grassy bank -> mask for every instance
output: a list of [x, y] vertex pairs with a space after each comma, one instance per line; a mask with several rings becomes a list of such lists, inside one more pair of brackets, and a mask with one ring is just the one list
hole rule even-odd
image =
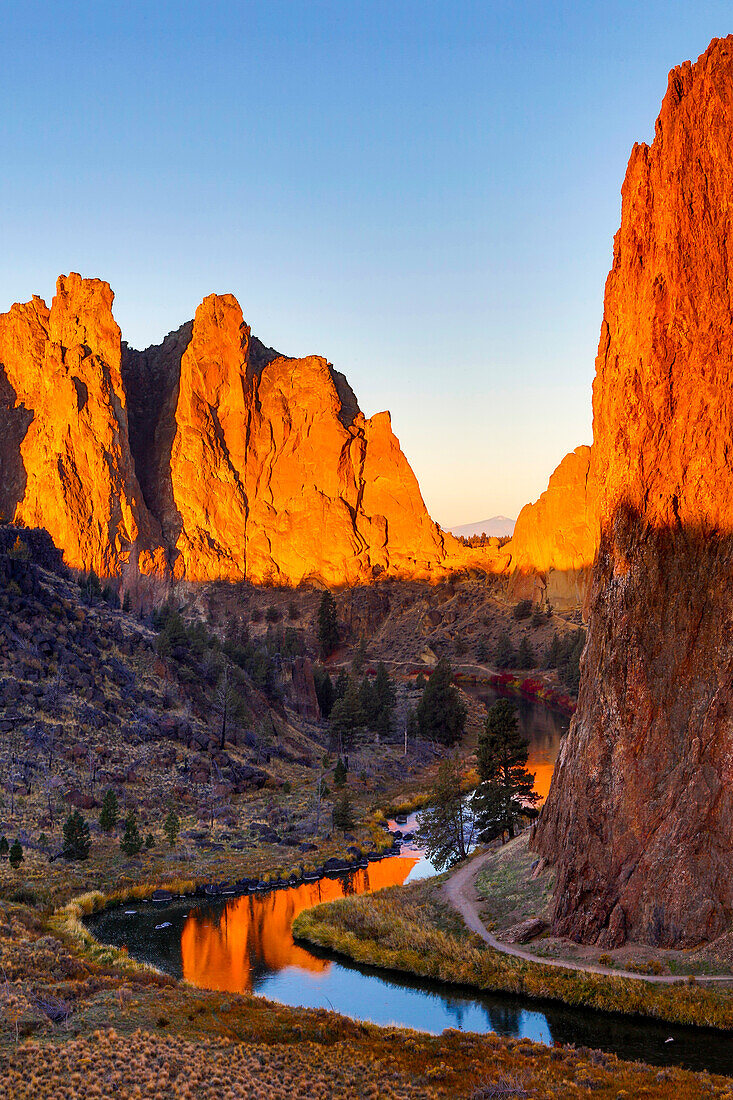
[[376, 894], [347, 898], [300, 913], [293, 926], [295, 936], [363, 963], [490, 991], [501, 991], [610, 1012], [651, 1018], [676, 1024], [704, 1026], [733, 1031], [733, 995], [717, 988], [707, 988], [692, 979], [668, 985], [655, 985], [633, 979], [613, 978], [525, 962], [495, 951], [461, 926], [443, 901], [439, 887], [434, 881], [383, 890]]

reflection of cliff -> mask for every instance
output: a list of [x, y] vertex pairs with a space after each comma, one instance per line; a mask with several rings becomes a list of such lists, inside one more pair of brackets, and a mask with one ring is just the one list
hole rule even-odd
[[291, 931], [293, 919], [305, 909], [355, 893], [359, 894], [403, 883], [418, 860], [417, 856], [399, 856], [379, 861], [345, 879], [325, 878], [315, 883], [234, 899], [226, 905], [220, 917], [214, 920], [204, 911], [193, 910], [185, 922], [181, 938], [183, 977], [197, 987], [233, 992], [252, 991], [258, 972], [280, 970], [292, 965], [316, 974], [328, 969], [331, 963], [316, 957], [294, 943]]

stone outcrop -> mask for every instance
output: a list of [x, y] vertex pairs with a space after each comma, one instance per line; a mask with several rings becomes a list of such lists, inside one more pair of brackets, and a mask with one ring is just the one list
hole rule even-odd
[[164, 565], [157, 530], [144, 505], [129, 447], [126, 401], [120, 373], [120, 331], [112, 316], [113, 295], [107, 283], [72, 275], [60, 278], [50, 310], [39, 297], [0, 316], [0, 506], [5, 516], [31, 526], [46, 527], [70, 566], [92, 568], [104, 576], [117, 571], [136, 545], [142, 553], [142, 566], [149, 573]]
[[306, 579], [332, 585], [370, 581], [381, 575], [436, 579], [455, 568], [490, 565], [491, 553], [467, 549], [430, 520], [414, 475], [392, 430], [388, 413], [365, 419], [347, 380], [320, 357], [286, 358], [253, 338], [233, 295], [209, 295], [197, 309], [195, 319], [142, 353], [123, 344], [112, 314], [112, 293], [107, 283], [74, 275], [61, 278], [50, 310], [38, 297], [0, 316], [0, 508], [7, 519], [47, 528], [70, 566], [95, 570], [101, 575], [149, 573], [193, 581], [220, 579], [296, 584]]
[[733, 38], [715, 41], [693, 66], [689, 62], [672, 71], [652, 144], [634, 147], [623, 188], [622, 220], [607, 285], [594, 388], [594, 441], [589, 475], [597, 501], [601, 535], [589, 601], [589, 627], [577, 713], [561, 752], [550, 794], [536, 830], [534, 847], [558, 866], [553, 925], [559, 933], [613, 947], [628, 938], [666, 945], [689, 945], [728, 931], [733, 921], [733, 601], [733, 305]]
[[589, 492], [588, 480], [592, 448], [582, 445], [565, 457], [550, 478], [547, 489], [536, 502], [526, 505], [519, 514], [512, 538], [502, 551], [509, 574], [509, 596], [514, 599], [532, 598], [535, 603], [549, 602], [555, 609], [565, 609], [584, 605], [598, 542], [598, 531], [593, 494]]

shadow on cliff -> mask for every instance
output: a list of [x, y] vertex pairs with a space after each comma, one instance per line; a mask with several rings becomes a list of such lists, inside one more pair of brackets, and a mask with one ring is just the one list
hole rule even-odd
[[172, 448], [177, 428], [176, 411], [178, 400], [182, 357], [191, 339], [194, 322], [190, 321], [166, 337], [162, 344], [139, 351], [122, 344], [122, 375], [128, 403], [128, 425], [130, 445], [135, 471], [148, 510], [158, 522], [170, 554], [176, 554], [174, 549], [183, 526], [182, 517], [176, 508], [172, 480]]
[[34, 415], [34, 411], [22, 405], [16, 407], [17, 395], [7, 377], [4, 366], [0, 363], [0, 520], [10, 521], [14, 517], [17, 506], [24, 497], [27, 483], [27, 473], [22, 459], [21, 446]]
[[[556, 932], [578, 940], [616, 947], [628, 938], [663, 946], [685, 946], [720, 935], [733, 925], [733, 880], [729, 873], [733, 842], [733, 531], [711, 524], [651, 523], [636, 509], [623, 502], [602, 530], [588, 601], [588, 640], [582, 660], [578, 708], [554, 776], [548, 799], [533, 833], [532, 847], [559, 867], [553, 914]], [[680, 507], [673, 497], [669, 513], [676, 518]]]

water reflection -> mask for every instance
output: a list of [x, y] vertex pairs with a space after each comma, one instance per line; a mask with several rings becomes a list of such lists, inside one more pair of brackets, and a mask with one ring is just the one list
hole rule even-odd
[[233, 992], [251, 991], [272, 975], [288, 967], [296, 967], [314, 975], [330, 969], [331, 962], [317, 957], [294, 941], [291, 930], [292, 922], [299, 913], [318, 904], [354, 894], [360, 894], [404, 883], [421, 857], [416, 853], [371, 863], [369, 867], [338, 878], [325, 878], [314, 883], [233, 899], [220, 908], [193, 909], [185, 920], [180, 940], [182, 974], [185, 979], [202, 988]]

